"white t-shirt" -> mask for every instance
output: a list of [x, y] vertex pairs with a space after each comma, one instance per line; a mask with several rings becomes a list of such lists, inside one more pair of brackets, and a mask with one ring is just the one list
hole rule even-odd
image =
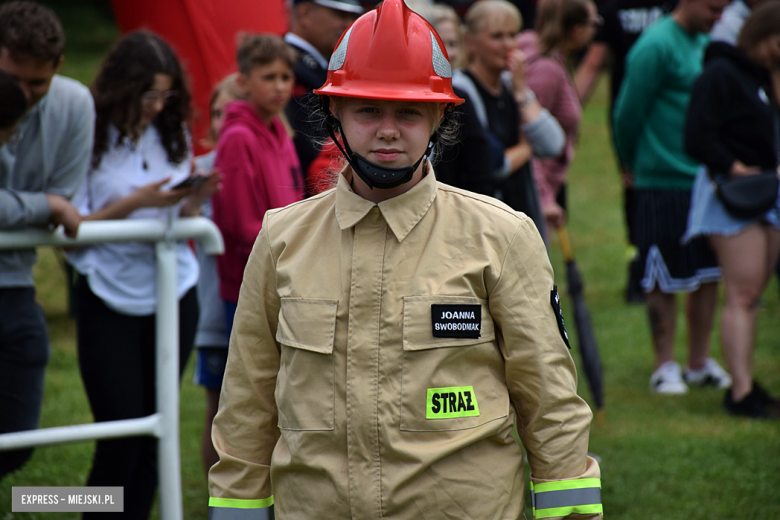
[[[156, 272], [155, 243], [132, 242], [103, 244], [72, 251], [68, 255], [69, 260], [78, 271], [87, 278], [90, 288], [107, 306], [120, 313], [132, 315], [148, 315], [156, 312]], [[121, 144], [111, 146], [103, 156], [99, 168], [89, 171], [73, 202], [77, 209], [85, 216], [129, 195], [142, 186], [170, 177], [167, 187], [175, 185], [190, 174], [191, 164], [190, 156], [179, 164], [170, 164], [156, 128], [150, 125], [135, 145], [126, 137]], [[196, 285], [198, 277], [198, 264], [193, 252], [187, 243], [178, 243], [177, 248], [178, 298]], [[170, 215], [178, 219], [180, 205], [159, 208], [141, 208], [128, 215], [127, 219], [159, 219], [166, 222]], [[118, 131], [112, 127], [109, 133], [109, 143], [116, 143]]]

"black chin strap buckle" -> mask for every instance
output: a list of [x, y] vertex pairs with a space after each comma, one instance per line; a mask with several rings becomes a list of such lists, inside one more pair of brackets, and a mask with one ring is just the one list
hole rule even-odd
[[356, 153], [351, 154], [352, 163], [357, 167], [356, 172], [371, 189], [375, 187], [382, 189], [390, 189], [405, 183], [411, 179], [420, 161], [413, 166], [402, 168], [387, 168], [373, 163]]

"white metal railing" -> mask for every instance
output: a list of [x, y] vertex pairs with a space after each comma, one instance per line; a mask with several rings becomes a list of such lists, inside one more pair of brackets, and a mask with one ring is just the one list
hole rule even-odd
[[156, 361], [156, 385], [157, 413], [141, 418], [0, 434], [0, 451], [71, 442], [134, 436], [150, 435], [159, 438], [158, 470], [160, 485], [160, 512], [162, 520], [183, 520], [179, 441], [179, 350], [176, 242], [189, 239], [198, 240], [207, 254], [221, 254], [224, 250], [222, 236], [212, 221], [202, 217], [177, 219], [166, 223], [160, 220], [142, 219], [85, 222], [81, 224], [76, 239], [67, 238], [60, 228], [54, 232], [37, 229], [0, 232], [0, 250], [31, 248], [41, 246], [74, 246], [113, 242], [155, 242], [157, 266]]

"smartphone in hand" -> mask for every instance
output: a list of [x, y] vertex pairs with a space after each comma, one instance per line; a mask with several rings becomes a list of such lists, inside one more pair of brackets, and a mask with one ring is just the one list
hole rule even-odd
[[212, 174], [205, 175], [191, 175], [183, 180], [179, 183], [171, 188], [171, 190], [175, 190], [185, 188], [197, 188], [211, 178]]

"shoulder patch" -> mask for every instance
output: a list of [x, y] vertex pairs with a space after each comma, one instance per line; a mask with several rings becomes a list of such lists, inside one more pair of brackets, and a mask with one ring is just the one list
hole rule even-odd
[[555, 285], [551, 291], [551, 305], [554, 311], [555, 316], [561, 336], [567, 347], [571, 349], [569, 341], [567, 332], [565, 327], [561, 309], [560, 304], [560, 298], [557, 289]]

